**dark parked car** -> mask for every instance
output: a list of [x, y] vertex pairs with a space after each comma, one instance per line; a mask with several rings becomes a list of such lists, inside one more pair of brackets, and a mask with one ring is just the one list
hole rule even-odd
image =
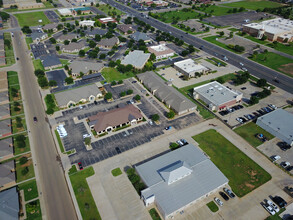
[[81, 162], [79, 162], [78, 165], [80, 170], [83, 170], [83, 167]]
[[37, 117], [33, 117], [34, 122], [37, 122], [38, 121]]
[[229, 200], [229, 197], [223, 192], [219, 192], [219, 193], [224, 200], [227, 201]]
[[284, 208], [287, 204], [287, 203], [283, 198], [279, 196], [276, 196], [271, 199], [281, 208]]
[[235, 196], [235, 195], [230, 189], [226, 188], [223, 189], [226, 194], [228, 194], [230, 198], [234, 198]]
[[247, 87], [242, 87], [241, 90], [245, 90], [246, 88]]
[[121, 153], [121, 149], [120, 151], [119, 147], [116, 147], [115, 149], [118, 155], [119, 154]]
[[293, 166], [290, 166], [285, 169], [288, 171], [292, 171], [293, 170]]
[[284, 142], [281, 142], [280, 145], [281, 150], [285, 151], [291, 148], [292, 147], [288, 144]]

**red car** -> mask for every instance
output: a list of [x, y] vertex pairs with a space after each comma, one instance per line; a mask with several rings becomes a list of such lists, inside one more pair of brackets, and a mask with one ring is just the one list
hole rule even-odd
[[83, 167], [81, 162], [79, 162], [78, 165], [80, 170], [83, 170]]

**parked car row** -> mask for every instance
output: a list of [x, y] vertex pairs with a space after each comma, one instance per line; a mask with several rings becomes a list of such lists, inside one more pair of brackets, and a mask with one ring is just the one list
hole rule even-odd
[[226, 108], [228, 109], [219, 112], [220, 115], [223, 116], [224, 116], [237, 110], [242, 109], [243, 109], [243, 106], [241, 105], [237, 105], [230, 108]]
[[[220, 191], [219, 193], [222, 198], [226, 201], [228, 201], [230, 197], [231, 198], [235, 198], [235, 194], [229, 189], [227, 188], [223, 188], [223, 191]], [[217, 197], [215, 197], [214, 200], [219, 206], [223, 206], [223, 202]]]
[[262, 202], [262, 206], [272, 215], [274, 215], [280, 211], [280, 208], [284, 208], [287, 204], [287, 203], [283, 198], [279, 196], [276, 196], [271, 199], [274, 201], [268, 200], [270, 199], [265, 199], [263, 204]]

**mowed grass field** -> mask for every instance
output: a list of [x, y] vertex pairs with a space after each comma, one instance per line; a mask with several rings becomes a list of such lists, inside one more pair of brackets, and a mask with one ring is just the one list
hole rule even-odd
[[235, 146], [224, 137], [215, 130], [211, 129], [204, 132], [193, 137], [194, 140], [199, 143], [199, 147], [208, 154], [212, 161], [223, 173], [229, 180], [229, 184], [237, 196], [242, 197], [265, 183], [271, 179], [270, 174], [266, 172], [266, 171], [247, 156]]
[[257, 125], [253, 122], [251, 122], [235, 129], [234, 131], [244, 139], [251, 145], [254, 147], [256, 147], [262, 144], [263, 142], [256, 137], [254, 136], [259, 133], [261, 133], [262, 134], [270, 140], [271, 139], [275, 137]]
[[206, 8], [202, 8], [205, 10], [200, 10], [209, 14], [211, 14], [215, 16], [219, 16], [223, 15], [232, 14], [227, 12], [230, 10], [234, 8], [224, 7], [219, 6], [213, 5]]
[[240, 7], [244, 7], [246, 9], [254, 10], [261, 9], [261, 10], [265, 8], [274, 8], [284, 6], [281, 4], [276, 2], [270, 1], [251, 1], [247, 0], [249, 1], [243, 1], [235, 2], [231, 3], [223, 4], [223, 6], [235, 7], [239, 8]]
[[134, 76], [135, 75], [131, 72], [123, 73], [121, 73], [114, 68], [110, 67], [106, 68], [104, 68], [101, 72], [106, 81], [109, 83], [113, 81], [117, 81], [129, 78]]
[[184, 21], [186, 20], [199, 18], [199, 17], [203, 15], [198, 13], [199, 12], [191, 11], [185, 12], [181, 10], [179, 11], [171, 11], [160, 13], [156, 13], [160, 16], [159, 17], [158, 19], [166, 23], [170, 23], [174, 20], [172, 19], [175, 18], [179, 17], [179, 21]]
[[[40, 12], [22, 13], [13, 15], [17, 18], [19, 24], [21, 27], [26, 26], [34, 26], [43, 25], [51, 23], [50, 21], [42, 11], [38, 11]], [[42, 20], [42, 22], [39, 22], [39, 20]]]

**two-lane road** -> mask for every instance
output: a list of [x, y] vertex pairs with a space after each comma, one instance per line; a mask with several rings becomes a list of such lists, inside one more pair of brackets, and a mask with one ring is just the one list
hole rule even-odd
[[[213, 56], [217, 56], [222, 59], [224, 55], [228, 58], [227, 62], [237, 67], [241, 68], [240, 63], [243, 63], [245, 68], [253, 75], [257, 77], [265, 79], [272, 84], [283, 89], [288, 92], [293, 93], [293, 78], [287, 76], [276, 71], [259, 64], [250, 60], [246, 58], [224, 49], [190, 34], [187, 34], [183, 31], [172, 26], [159, 21], [151, 17], [147, 17], [142, 13], [140, 13], [133, 9], [124, 5], [118, 3], [113, 0], [103, 0], [107, 3], [127, 13], [132, 16], [136, 17], [148, 24], [162, 31], [173, 34], [173, 36], [183, 40], [185, 42], [194, 46], [198, 48], [202, 47], [202, 50]], [[281, 82], [277, 84], [274, 80], [276, 78]]]
[[[42, 192], [40, 196], [41, 204], [45, 205], [45, 219], [54, 220], [73, 220], [77, 219], [76, 213], [72, 201], [67, 185], [63, 171], [57, 160], [56, 162], [57, 151], [50, 129], [49, 125], [46, 121], [46, 117], [45, 112], [40, 95], [39, 89], [34, 72], [32, 61], [29, 55], [26, 44], [20, 32], [14, 32], [14, 46], [16, 55], [19, 59], [19, 76], [24, 104], [25, 110], [26, 121], [29, 132], [32, 153], [34, 161], [36, 164], [37, 173], [36, 177], [38, 181], [39, 189]], [[38, 118], [38, 122], [34, 123], [33, 119], [34, 115]]]

